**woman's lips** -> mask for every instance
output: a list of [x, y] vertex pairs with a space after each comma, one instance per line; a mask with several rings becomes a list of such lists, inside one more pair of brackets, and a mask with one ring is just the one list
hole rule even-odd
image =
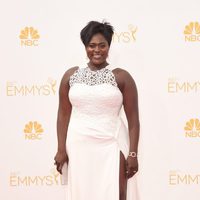
[[93, 55], [93, 58], [98, 59], [102, 58], [101, 57], [101, 55]]

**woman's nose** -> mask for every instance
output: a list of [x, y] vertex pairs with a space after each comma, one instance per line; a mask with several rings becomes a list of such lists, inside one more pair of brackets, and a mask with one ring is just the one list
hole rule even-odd
[[94, 50], [97, 52], [99, 52], [100, 49], [98, 45], [97, 45]]

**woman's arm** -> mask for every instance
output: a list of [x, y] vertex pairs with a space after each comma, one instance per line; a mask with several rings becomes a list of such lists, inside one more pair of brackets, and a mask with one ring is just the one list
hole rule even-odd
[[[130, 74], [126, 71], [121, 69], [120, 70], [118, 74], [118, 79], [120, 87], [121, 92], [122, 90], [123, 97], [123, 101], [124, 109], [126, 116], [128, 124], [129, 135], [130, 141], [130, 147], [129, 152], [135, 152], [136, 154], [137, 155], [138, 149], [139, 134], [140, 126], [139, 120], [138, 101], [138, 97], [137, 88], [134, 80]], [[138, 170], [138, 162], [137, 157], [132, 157], [128, 156], [127, 161], [127, 177], [129, 178], [133, 176]]]
[[59, 102], [57, 118], [57, 137], [58, 147], [56, 155], [54, 159], [57, 167], [57, 169], [61, 174], [63, 164], [66, 162], [68, 162], [68, 157], [66, 151], [66, 147], [67, 131], [70, 119], [71, 113], [71, 108], [72, 110], [71, 104], [69, 100], [68, 94], [69, 90], [69, 79], [70, 77], [74, 72], [77, 68], [78, 67], [73, 67], [66, 71], [61, 81], [59, 91]]
[[135, 82], [129, 73], [125, 71], [126, 72], [123, 72], [124, 79], [123, 92], [123, 100], [124, 110], [127, 118], [128, 124], [129, 133], [130, 141], [130, 152], [135, 152], [137, 155], [138, 149], [139, 133], [140, 125], [139, 120], [138, 101], [138, 97], [137, 88]]

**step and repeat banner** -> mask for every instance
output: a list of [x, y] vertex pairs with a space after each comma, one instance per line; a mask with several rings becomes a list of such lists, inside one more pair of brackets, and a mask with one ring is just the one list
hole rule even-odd
[[79, 1], [60, 0], [56, 1], [46, 0], [41, 1], [37, 0], [33, 1], [24, 0], [14, 1], [0, 1], [0, 22], [1, 26], [0, 39], [0, 102], [1, 139], [0, 144], [0, 200], [24, 200], [45, 199], [52, 200], [56, 199], [65, 200], [67, 187], [56, 170], [54, 164], [54, 158], [57, 148], [56, 122], [58, 103], [58, 92], [60, 81], [65, 71], [69, 68], [77, 65], [82, 66], [88, 62], [85, 51], [79, 35], [81, 30], [90, 20], [107, 21], [114, 26], [115, 32], [110, 50], [108, 61], [113, 68], [118, 67], [125, 68], [133, 77], [138, 87], [140, 119], [141, 126], [139, 148], [139, 172], [135, 178], [138, 196], [136, 200], [200, 200], [200, 158], [199, 154], [200, 146], [200, 66], [199, 62], [200, 42], [200, 1], [168, 1], [164, 2], [157, 0], [125, 1], [117, 0], [95, 2], [91, 0]]

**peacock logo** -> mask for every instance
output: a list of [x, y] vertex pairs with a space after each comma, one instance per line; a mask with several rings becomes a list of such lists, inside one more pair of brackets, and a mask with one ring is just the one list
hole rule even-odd
[[191, 119], [188, 121], [187, 121], [185, 126], [184, 129], [186, 131], [185, 134], [186, 137], [200, 137], [200, 120], [196, 118], [197, 119]]
[[185, 37], [185, 41], [192, 42], [200, 41], [200, 24], [197, 22], [190, 22], [189, 24], [185, 26], [184, 33]]
[[21, 30], [19, 37], [21, 40], [21, 46], [38, 46], [38, 40], [40, 37], [39, 32], [38, 34], [38, 30], [37, 30], [32, 27], [25, 27], [25, 28]]
[[36, 121], [31, 121], [25, 125], [24, 131], [25, 135], [25, 139], [32, 140], [40, 140], [41, 138], [41, 136], [44, 131], [41, 124], [40, 124]]

